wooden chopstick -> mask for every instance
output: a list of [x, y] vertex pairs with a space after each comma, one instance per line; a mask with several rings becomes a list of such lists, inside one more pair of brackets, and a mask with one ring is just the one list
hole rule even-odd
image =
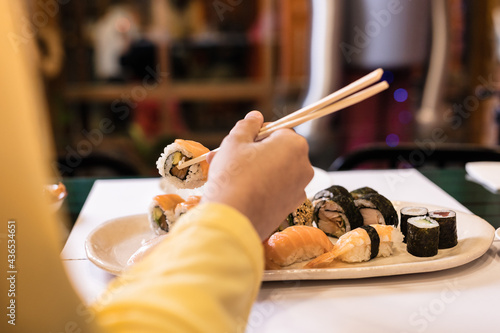
[[375, 83], [380, 80], [384, 72], [380, 67], [372, 72], [327, 96], [316, 102], [283, 117], [264, 126], [261, 130], [262, 131], [275, 127], [294, 119], [299, 118], [304, 115], [313, 112], [322, 108], [339, 100]]
[[[273, 132], [280, 129], [288, 128], [292, 128], [308, 121], [322, 117], [358, 103], [379, 93], [389, 87], [387, 81], [383, 81], [370, 87], [355, 93], [348, 97], [320, 109], [316, 108], [311, 111], [311, 107], [307, 107], [308, 112], [303, 111], [305, 108], [299, 110], [291, 114], [287, 121], [282, 121], [276, 125], [277, 121], [273, 123], [273, 126], [263, 126], [260, 131], [255, 141], [259, 141], [269, 136]], [[208, 153], [206, 153], [190, 160], [178, 164], [177, 168], [182, 169], [205, 160]], [[326, 105], [323, 99], [312, 105]], [[351, 88], [350, 91], [355, 91], [360, 90]], [[370, 78], [368, 82], [372, 82], [374, 78]], [[361, 83], [365, 86], [366, 82], [364, 81]], [[212, 151], [216, 152], [219, 148], [212, 150]], [[294, 114], [301, 112], [298, 116]], [[378, 71], [378, 70], [369, 74], [370, 75]], [[377, 76], [380, 73], [376, 73]], [[346, 91], [345, 94], [349, 94]]]
[[279, 129], [290, 128], [300, 125], [308, 121], [322, 117], [358, 103], [370, 97], [371, 97], [388, 88], [388, 83], [384, 81], [363, 90], [336, 103], [330, 105], [311, 113], [303, 115], [302, 117], [296, 118], [288, 122], [267, 129], [261, 130], [256, 138], [257, 142], [269, 136], [273, 132]]

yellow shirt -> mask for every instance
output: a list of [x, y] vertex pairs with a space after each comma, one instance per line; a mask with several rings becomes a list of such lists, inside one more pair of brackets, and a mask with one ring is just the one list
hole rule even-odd
[[247, 219], [235, 210], [227, 206], [218, 204], [204, 204], [190, 211], [179, 220], [169, 235], [152, 253], [137, 264], [128, 272], [112, 282], [109, 289], [94, 306], [97, 311], [97, 322], [102, 326], [116, 332], [244, 332], [247, 318], [260, 286], [260, 282], [263, 271], [263, 249], [257, 234]]
[[263, 251], [259, 238], [248, 220], [232, 208], [217, 204], [205, 204], [193, 210], [183, 218], [167, 239], [149, 256], [121, 277], [113, 281], [108, 290], [91, 309], [87, 308], [77, 296], [68, 280], [59, 256], [60, 247], [56, 219], [42, 195], [42, 189], [51, 174], [49, 142], [43, 112], [45, 108], [40, 95], [40, 85], [33, 74], [34, 66], [28, 48], [34, 40], [27, 29], [16, 25], [28, 21], [19, 7], [20, 1], [0, 1], [0, 128], [0, 269], [3, 276], [0, 280], [0, 332], [188, 332], [192, 331], [211, 332], [226, 332], [243, 331], [249, 311], [258, 291], [263, 268]]

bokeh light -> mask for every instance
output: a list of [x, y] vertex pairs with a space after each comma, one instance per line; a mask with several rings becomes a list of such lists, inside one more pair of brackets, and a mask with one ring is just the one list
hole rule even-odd
[[406, 101], [408, 97], [408, 93], [405, 89], [401, 88], [397, 89], [396, 89], [394, 93], [394, 99], [398, 102], [402, 102]]
[[399, 143], [399, 136], [395, 134], [391, 133], [392, 134], [387, 135], [386, 140], [386, 144], [391, 147], [396, 147]]
[[408, 124], [412, 121], [413, 117], [412, 113], [411, 112], [407, 110], [402, 110], [398, 115], [399, 122], [403, 124]]

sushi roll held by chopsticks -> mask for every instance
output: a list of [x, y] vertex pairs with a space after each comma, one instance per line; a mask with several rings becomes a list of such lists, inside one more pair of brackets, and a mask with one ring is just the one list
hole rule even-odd
[[176, 188], [187, 189], [193, 189], [204, 185], [207, 179], [209, 166], [207, 162], [203, 161], [184, 168], [179, 168], [180, 164], [209, 152], [209, 149], [196, 141], [176, 139], [173, 143], [167, 146], [157, 161], [157, 168], [160, 174], [165, 180]]

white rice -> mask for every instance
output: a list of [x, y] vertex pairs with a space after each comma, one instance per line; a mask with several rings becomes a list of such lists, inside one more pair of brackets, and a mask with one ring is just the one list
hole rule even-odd
[[157, 160], [156, 165], [160, 175], [169, 183], [176, 188], [187, 189], [192, 189], [197, 188], [205, 184], [206, 180], [202, 170], [201, 165], [197, 163], [188, 167], [188, 173], [185, 180], [182, 180], [172, 175], [166, 170], [170, 170], [172, 166], [167, 160], [169, 156], [175, 152], [181, 152], [185, 156], [189, 158], [194, 158], [193, 154], [183, 147], [174, 142], [166, 147], [165, 146], [164, 151]]
[[[340, 260], [351, 263], [362, 262], [370, 260], [371, 252], [371, 242], [370, 238], [366, 232], [362, 239], [356, 244], [348, 251], [339, 257]], [[380, 242], [379, 249], [377, 257], [387, 257], [393, 254], [394, 249], [394, 245], [403, 242], [403, 236], [399, 229], [393, 227], [390, 236], [380, 236], [379, 232]], [[376, 228], [376, 224], [374, 227]]]

